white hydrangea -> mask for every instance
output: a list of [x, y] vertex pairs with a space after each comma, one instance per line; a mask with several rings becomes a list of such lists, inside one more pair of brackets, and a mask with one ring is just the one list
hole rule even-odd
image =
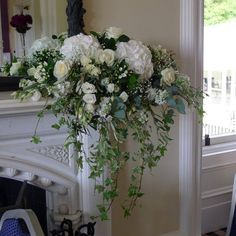
[[37, 51], [41, 51], [45, 49], [55, 49], [59, 48], [60, 45], [54, 40], [46, 36], [45, 37], [35, 40], [32, 45], [28, 52], [28, 57], [32, 57], [35, 52]]
[[64, 56], [67, 59], [79, 60], [82, 55], [86, 56], [90, 58], [95, 58], [97, 52], [101, 47], [98, 41], [93, 36], [89, 35], [85, 35], [81, 33], [79, 34], [65, 39], [64, 43], [60, 50], [60, 51]]
[[119, 59], [125, 59], [129, 66], [135, 73], [140, 74], [143, 79], [147, 79], [151, 77], [153, 73], [153, 70], [152, 55], [150, 51], [142, 42], [133, 40], [128, 41], [130, 42], [121, 42], [117, 44], [116, 57]]

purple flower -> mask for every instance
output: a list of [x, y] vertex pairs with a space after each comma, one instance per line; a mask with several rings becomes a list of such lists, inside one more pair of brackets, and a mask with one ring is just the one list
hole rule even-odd
[[10, 24], [12, 27], [16, 28], [16, 31], [20, 33], [24, 34], [32, 27], [28, 26], [33, 23], [33, 21], [31, 15], [27, 14], [26, 15], [22, 14], [19, 14], [12, 16]]

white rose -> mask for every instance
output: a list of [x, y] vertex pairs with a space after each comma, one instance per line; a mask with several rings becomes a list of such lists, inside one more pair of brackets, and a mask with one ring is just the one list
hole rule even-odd
[[110, 83], [109, 85], [108, 83], [107, 90], [110, 94], [111, 93], [114, 91], [115, 85], [113, 83]]
[[86, 104], [85, 108], [88, 112], [93, 113], [95, 109], [93, 104]]
[[56, 78], [60, 81], [61, 81], [67, 78], [68, 75], [71, 67], [70, 62], [66, 60], [62, 61], [64, 60], [60, 60], [58, 61], [57, 61], [54, 67], [54, 71], [53, 73]]
[[109, 66], [112, 66], [114, 62], [115, 56], [115, 52], [113, 50], [109, 49], [104, 49], [106, 50], [99, 50], [98, 53], [98, 58], [97, 56], [98, 63], [102, 63], [101, 64], [105, 63]]
[[95, 94], [85, 94], [83, 97], [84, 102], [88, 104], [94, 104], [96, 102], [96, 98]]
[[82, 84], [81, 88], [83, 93], [88, 94], [96, 93], [96, 89], [94, 85], [90, 83], [86, 82]]
[[39, 101], [41, 99], [42, 95], [39, 91], [35, 91], [31, 98], [32, 101], [35, 102]]
[[126, 102], [128, 99], [128, 94], [127, 93], [123, 91], [120, 95], [119, 97], [124, 101], [122, 102]]
[[117, 39], [123, 34], [123, 30], [121, 28], [115, 27], [108, 27], [110, 28], [106, 29], [105, 33], [107, 38], [110, 38], [108, 39], [112, 38]]
[[152, 76], [153, 72], [153, 70], [152, 55], [150, 51], [142, 42], [133, 40], [128, 41], [130, 42], [122, 42], [117, 44], [116, 57], [123, 60], [124, 59], [129, 66], [131, 70], [140, 75], [144, 79], [148, 79]]
[[35, 67], [31, 67], [33, 68], [29, 68], [27, 71], [27, 73], [29, 76], [33, 76], [34, 77], [36, 70], [36, 68]]
[[11, 76], [18, 75], [19, 75], [19, 69], [20, 69], [22, 65], [21, 62], [16, 62], [12, 63], [12, 66], [10, 68], [10, 74]]
[[86, 66], [92, 62], [92, 60], [88, 57], [84, 55], [82, 55], [80, 59], [80, 61], [82, 65], [82, 66]]
[[161, 77], [161, 82], [163, 82], [169, 86], [171, 86], [172, 83], [175, 82], [175, 72], [173, 68], [167, 68], [161, 71], [162, 79]]

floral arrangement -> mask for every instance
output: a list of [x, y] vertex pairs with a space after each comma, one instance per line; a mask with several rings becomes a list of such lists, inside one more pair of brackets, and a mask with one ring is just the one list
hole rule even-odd
[[[81, 34], [67, 38], [65, 35], [51, 39], [47, 38], [36, 40], [29, 52], [28, 56], [21, 65], [27, 70], [27, 78], [20, 81], [20, 89], [13, 95], [21, 100], [30, 99], [37, 102], [42, 96], [46, 101], [45, 107], [39, 115], [39, 120], [45, 111], [50, 111], [58, 118], [58, 122], [52, 127], [59, 130], [62, 126], [67, 126], [69, 133], [65, 146], [73, 144], [78, 151], [77, 162], [80, 169], [85, 158], [90, 167], [90, 178], [95, 180], [95, 189], [103, 196], [103, 202], [98, 206], [99, 214], [102, 220], [107, 220], [107, 214], [114, 200], [119, 194], [119, 187], [118, 182], [120, 171], [131, 161], [134, 166], [130, 172], [130, 181], [126, 199], [122, 205], [125, 216], [129, 216], [136, 204], [137, 200], [143, 196], [141, 186], [144, 172], [157, 166], [158, 161], [165, 155], [170, 140], [169, 131], [174, 122], [173, 116], [177, 113], [185, 114], [185, 106], [192, 106], [201, 116], [203, 113], [201, 101], [203, 97], [203, 92], [192, 87], [188, 77], [178, 71], [173, 53], [159, 46], [146, 46], [142, 42], [131, 39], [118, 28], [111, 27], [101, 33], [93, 32], [89, 35]], [[84, 156], [83, 149], [83, 144], [79, 138], [79, 134], [88, 134], [91, 128], [97, 130], [100, 139], [90, 148], [90, 156]], [[121, 146], [128, 138], [132, 138], [137, 144], [137, 150], [130, 152], [122, 150]], [[34, 133], [33, 142], [38, 143], [41, 139]], [[105, 169], [109, 171], [109, 176], [103, 179]]]
[[10, 23], [11, 26], [15, 28], [18, 33], [24, 34], [29, 30], [32, 28], [30, 26], [33, 22], [31, 15], [27, 14], [25, 16], [22, 12], [21, 14], [17, 14], [13, 16], [12, 17]]
[[17, 14], [13, 16], [12, 17], [10, 23], [11, 26], [15, 28], [18, 33], [20, 33], [21, 42], [23, 49], [23, 54], [25, 57], [25, 35], [27, 31], [31, 29], [31, 26], [33, 22], [32, 17], [31, 15], [27, 14], [23, 14], [23, 8], [21, 14]]

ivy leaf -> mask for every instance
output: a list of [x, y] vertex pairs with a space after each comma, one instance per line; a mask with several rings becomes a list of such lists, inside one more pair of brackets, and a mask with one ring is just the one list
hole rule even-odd
[[97, 32], [93, 31], [90, 31], [91, 34], [96, 37], [99, 38], [100, 36]]
[[138, 82], [138, 78], [137, 75], [133, 74], [129, 77], [128, 82], [128, 87], [131, 91], [132, 90], [137, 87]]
[[112, 50], [116, 50], [116, 40], [114, 38], [106, 39], [108, 38], [104, 39], [104, 44], [106, 49], [107, 48]]
[[60, 125], [58, 124], [53, 124], [51, 127], [57, 130], [61, 129], [60, 128]]
[[39, 136], [34, 135], [31, 140], [32, 143], [37, 144], [41, 143], [42, 142]]

